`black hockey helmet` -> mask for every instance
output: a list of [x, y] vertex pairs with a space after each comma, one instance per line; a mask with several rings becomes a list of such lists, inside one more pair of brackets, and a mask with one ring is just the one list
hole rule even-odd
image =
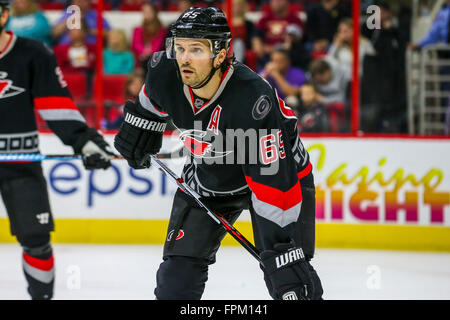
[[223, 11], [214, 7], [203, 8], [191, 7], [183, 13], [180, 16], [169, 28], [171, 35], [167, 40], [166, 47], [168, 58], [175, 58], [175, 52], [173, 51], [174, 39], [177, 38], [183, 38], [206, 39], [210, 41], [211, 45], [211, 49], [214, 58], [222, 49], [225, 49], [228, 56], [229, 45], [231, 38], [231, 32], [225, 15]]

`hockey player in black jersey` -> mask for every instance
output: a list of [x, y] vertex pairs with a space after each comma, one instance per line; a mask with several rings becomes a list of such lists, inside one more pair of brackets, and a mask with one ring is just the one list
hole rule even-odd
[[[107, 168], [113, 155], [112, 150], [97, 131], [88, 127], [73, 101], [68, 90], [62, 74], [51, 51], [41, 43], [30, 39], [22, 38], [4, 30], [9, 15], [8, 4], [9, 0], [0, 0], [0, 153], [39, 153], [37, 125], [34, 112], [37, 111], [64, 144], [72, 146], [75, 152], [83, 154], [83, 163], [87, 169]], [[32, 299], [52, 299], [54, 282], [54, 262], [49, 232], [55, 230], [47, 192], [46, 183], [40, 163], [1, 163], [0, 168], [0, 192], [10, 220], [11, 233], [16, 236], [23, 249], [23, 268], [28, 285], [28, 291]]]
[[[322, 285], [310, 262], [314, 255], [315, 239], [315, 191], [309, 156], [298, 136], [295, 115], [267, 82], [244, 65], [235, 61], [229, 54], [231, 35], [224, 13], [219, 8], [205, 8], [192, 8], [183, 13], [170, 28], [171, 35], [166, 44], [166, 52], [155, 53], [149, 61], [146, 81], [136, 102], [128, 101], [124, 109], [125, 118], [115, 138], [115, 146], [133, 168], [144, 168], [150, 165], [147, 155], [159, 152], [162, 142], [162, 135], [168, 119], [172, 120], [189, 155], [182, 173], [182, 179], [200, 194], [204, 202], [233, 223], [244, 209], [250, 210], [256, 248], [261, 250], [261, 266], [269, 293], [275, 299], [322, 299]], [[215, 256], [226, 231], [214, 222], [182, 191], [178, 190], [174, 198], [163, 256], [163, 261], [158, 269], [155, 295], [157, 299], [200, 299], [204, 291], [209, 265], [215, 262]]]

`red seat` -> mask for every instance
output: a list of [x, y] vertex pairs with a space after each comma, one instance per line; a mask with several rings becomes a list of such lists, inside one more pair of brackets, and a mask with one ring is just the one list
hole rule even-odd
[[96, 107], [94, 97], [88, 97], [87, 76], [83, 73], [67, 73], [63, 76], [68, 85], [69, 90], [75, 103], [86, 120], [89, 126], [95, 125], [96, 113]]
[[257, 58], [255, 52], [251, 50], [246, 50], [245, 59], [245, 63], [248, 67], [254, 71], [256, 71], [257, 62]]
[[80, 100], [85, 98], [86, 97], [87, 89], [87, 85], [86, 78], [85, 74], [81, 73], [66, 73], [65, 75], [64, 73], [64, 78], [68, 85], [68, 88], [74, 100]]
[[126, 82], [128, 77], [125, 75], [103, 75], [103, 84], [104, 98], [105, 102], [113, 102], [119, 104], [125, 103], [125, 97]]
[[329, 115], [331, 132], [338, 133], [343, 124], [345, 119], [345, 105], [341, 103], [328, 103], [326, 105]]
[[261, 9], [261, 10], [263, 14], [271, 12], [271, 9], [270, 4], [264, 3], [266, 4], [262, 4]]
[[290, 4], [289, 6], [289, 10], [292, 12], [298, 13], [304, 11], [304, 8], [302, 4]]
[[176, 12], [178, 11], [178, 5], [176, 4], [169, 4], [167, 10], [167, 11]]
[[64, 7], [63, 3], [40, 3], [39, 6], [42, 10], [63, 10], [64, 8]]
[[[144, 4], [121, 4], [119, 7], [119, 11], [141, 11], [142, 5]], [[162, 11], [163, 8], [161, 4], [154, 4], [156, 8], [158, 11]]]

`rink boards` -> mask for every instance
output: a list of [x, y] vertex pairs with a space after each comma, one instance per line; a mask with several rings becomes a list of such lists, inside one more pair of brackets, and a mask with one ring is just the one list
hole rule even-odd
[[[316, 184], [316, 216], [317, 220], [316, 237], [318, 247], [364, 248], [442, 251], [450, 251], [450, 139], [391, 138], [311, 137], [302, 139], [311, 156]], [[166, 236], [168, 219], [172, 200], [176, 187], [154, 168], [136, 171], [129, 168], [125, 161], [118, 160], [106, 171], [85, 171], [80, 161], [45, 161], [44, 166], [56, 228], [52, 237], [55, 242], [76, 243], [164, 243]], [[48, 134], [41, 134], [41, 149], [43, 153], [70, 153], [71, 149], [63, 146], [55, 136]], [[14, 240], [9, 234], [9, 225], [3, 205], [0, 200], [0, 242], [9, 242]], [[244, 212], [236, 225], [239, 230], [251, 239], [252, 235], [248, 212]], [[180, 145], [176, 137], [165, 136], [163, 147], [165, 151], [172, 151]], [[166, 161], [170, 167], [179, 173], [184, 163], [183, 158]], [[235, 245], [235, 240], [227, 237], [223, 244]], [[107, 136], [111, 144], [114, 136]]]

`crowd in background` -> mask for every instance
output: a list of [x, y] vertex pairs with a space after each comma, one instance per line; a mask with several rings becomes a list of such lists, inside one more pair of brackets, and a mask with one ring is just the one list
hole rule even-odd
[[[257, 72], [276, 88], [278, 93], [297, 114], [299, 119], [298, 125], [301, 132], [350, 132], [351, 94], [353, 55], [353, 25], [351, 1], [347, 0], [233, 0], [233, 51], [238, 61], [244, 63]], [[362, 10], [372, 3], [381, 8], [381, 29], [370, 29], [362, 18], [359, 57], [361, 88], [361, 130], [365, 132], [394, 133], [406, 133], [405, 51], [409, 40], [410, 9], [404, 7], [394, 12], [389, 1], [377, 0], [362, 1]], [[40, 40], [53, 48], [59, 64], [66, 77], [78, 72], [86, 75], [87, 87], [92, 88], [96, 59], [97, 11], [90, 0], [55, 0], [51, 1], [13, 0], [11, 18], [7, 27], [18, 35]], [[113, 29], [104, 17], [105, 43], [103, 54], [104, 74], [123, 78], [124, 91], [121, 95], [123, 99], [136, 98], [144, 81], [147, 62], [154, 52], [163, 50], [168, 31], [159, 18], [160, 10], [172, 9], [181, 12], [192, 6], [221, 5], [221, 1], [208, 0], [200, 1], [181, 0], [177, 1], [107, 0], [112, 9], [120, 9], [122, 5], [139, 5], [143, 21], [133, 29], [132, 36], [128, 39], [123, 29]], [[68, 30], [66, 21], [70, 16], [63, 10], [60, 19], [51, 26], [39, 6], [42, 2], [61, 3], [65, 6], [73, 4], [80, 7], [82, 19], [81, 27]], [[120, 121], [120, 111], [114, 103], [102, 125], [107, 129], [117, 128]], [[263, 13], [258, 21], [250, 21], [245, 14], [251, 9]], [[92, 90], [86, 90], [85, 100], [91, 98]]]

